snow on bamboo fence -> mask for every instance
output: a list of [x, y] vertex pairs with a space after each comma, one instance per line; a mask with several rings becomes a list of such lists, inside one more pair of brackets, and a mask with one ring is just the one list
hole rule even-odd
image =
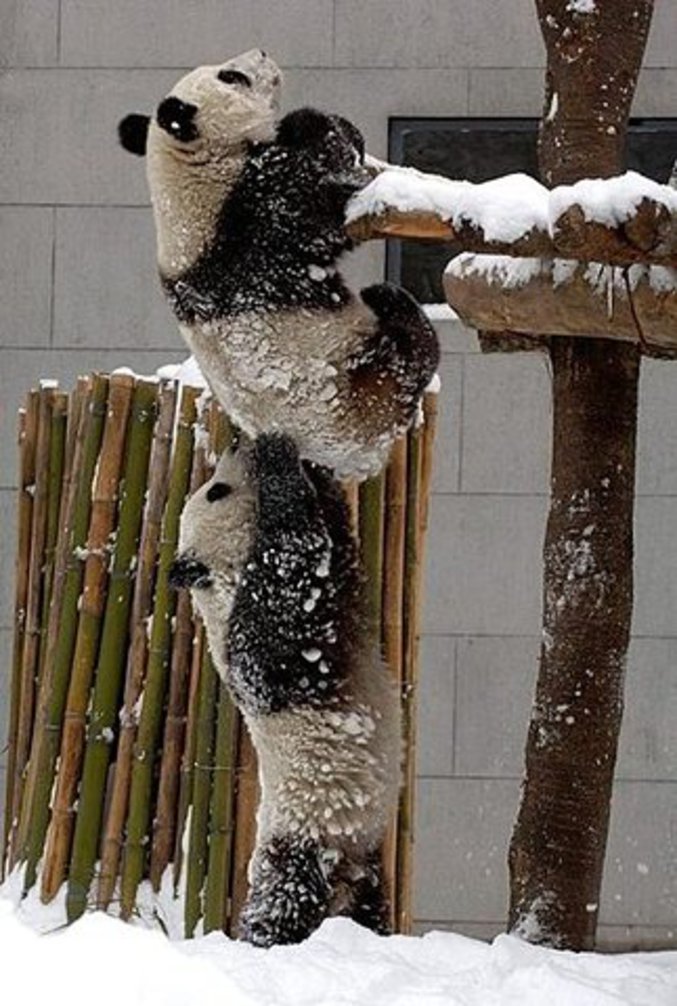
[[[211, 475], [214, 461], [230, 440], [229, 423], [217, 405], [193, 388], [120, 374], [83, 377], [69, 395], [49, 381], [29, 393], [19, 416], [18, 541], [7, 782], [2, 868], [46, 904], [63, 895], [69, 921], [95, 907], [129, 918], [140, 910], [142, 885], [177, 901], [185, 935], [218, 929], [233, 932], [246, 889], [246, 869], [254, 838], [257, 789], [255, 757], [246, 732], [210, 661], [202, 628], [193, 617], [187, 592], [174, 592], [167, 583], [184, 499]], [[376, 479], [346, 488], [366, 568], [370, 611], [386, 657], [401, 686], [405, 726], [405, 775], [399, 811], [384, 847], [396, 928], [407, 932], [411, 921], [411, 856], [415, 745], [415, 709], [423, 547], [427, 522], [437, 395], [430, 393], [424, 397], [424, 421], [395, 446], [388, 469]]]

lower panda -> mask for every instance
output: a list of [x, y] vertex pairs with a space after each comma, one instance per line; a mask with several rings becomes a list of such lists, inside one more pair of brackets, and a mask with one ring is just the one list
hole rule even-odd
[[333, 469], [338, 477], [364, 477], [382, 470], [394, 440], [405, 432], [415, 418], [422, 393], [435, 373], [440, 355], [435, 330], [407, 291], [386, 282], [352, 293], [337, 267], [341, 255], [353, 245], [345, 230], [345, 208], [350, 197], [371, 179], [364, 166], [364, 141], [358, 129], [344, 118], [304, 107], [277, 118], [281, 73], [267, 54], [255, 50], [216, 66], [200, 66], [180, 80], [151, 116], [131, 114], [120, 123], [120, 139], [126, 150], [145, 156], [156, 229], [160, 281], [186, 341], [225, 412], [251, 437], [274, 429], [292, 436], [303, 457]]
[[250, 892], [240, 918], [240, 936], [258, 946], [300, 942], [328, 916], [345, 915], [378, 932], [388, 932], [388, 903], [381, 866], [381, 845], [397, 804], [400, 778], [401, 737], [398, 692], [366, 624], [360, 571], [348, 511], [340, 489], [327, 471], [301, 461], [296, 445], [283, 434], [262, 434], [239, 462], [250, 473], [255, 515], [250, 527], [250, 545], [230, 601], [224, 608], [211, 597], [223, 576], [212, 544], [217, 530], [205, 506], [208, 495], [224, 515], [230, 506], [241, 507], [240, 488], [228, 494], [218, 472], [199, 498], [188, 501], [182, 520], [182, 541], [177, 566], [180, 581], [191, 586], [195, 604], [205, 620], [212, 657], [242, 713], [257, 751], [261, 792], [255, 849], [250, 866]]

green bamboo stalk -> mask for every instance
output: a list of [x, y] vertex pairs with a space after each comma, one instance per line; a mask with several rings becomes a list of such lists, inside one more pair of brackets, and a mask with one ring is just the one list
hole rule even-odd
[[67, 425], [68, 417], [68, 395], [62, 392], [54, 395], [51, 420], [49, 466], [48, 477], [48, 496], [47, 531], [44, 554], [42, 612], [41, 618], [38, 689], [48, 655], [46, 646], [49, 626], [49, 610], [52, 592], [55, 557], [59, 526], [59, 519], [65, 462]]
[[18, 839], [19, 849], [22, 843], [23, 797], [28, 776], [22, 771], [29, 763], [30, 751], [36, 719], [36, 689], [38, 676], [43, 588], [43, 574], [48, 514], [49, 460], [52, 408], [54, 393], [52, 387], [41, 387], [39, 392], [32, 516], [27, 598], [21, 676], [22, 715], [18, 725], [17, 743], [17, 765], [22, 767], [15, 791], [17, 810], [21, 808]]
[[198, 692], [198, 707], [197, 738], [193, 774], [191, 811], [187, 862], [184, 925], [184, 934], [187, 939], [193, 937], [197, 925], [203, 914], [203, 887], [206, 874], [209, 838], [208, 834], [210, 801], [213, 771], [215, 726], [215, 708], [218, 679], [208, 652], [205, 647]]
[[[113, 424], [107, 420], [108, 379], [101, 375], [94, 375], [92, 399], [85, 404], [85, 433], [84, 448], [79, 458], [77, 444], [72, 464], [71, 483], [76, 498], [74, 522], [61, 525], [66, 534], [65, 557], [61, 563], [66, 575], [55, 578], [50, 617], [48, 648], [54, 658], [45, 667], [44, 682], [45, 708], [43, 748], [41, 754], [45, 767], [37, 772], [37, 794], [30, 831], [29, 872], [33, 875], [42, 854], [43, 858], [41, 893], [42, 901], [50, 901], [56, 894], [63, 879], [71, 830], [72, 806], [79, 773], [80, 734], [89, 694], [89, 677], [98, 638], [98, 606], [99, 582], [105, 578], [107, 561], [107, 534], [99, 528], [108, 507], [100, 498], [107, 465], [100, 453], [107, 427], [109, 439]], [[52, 774], [58, 751], [59, 765], [43, 855], [41, 837], [47, 821]], [[95, 493], [92, 501], [92, 486], [95, 482]]]
[[154, 431], [149, 464], [148, 484], [130, 622], [131, 639], [128, 653], [117, 752], [112, 778], [111, 792], [103, 828], [100, 869], [97, 893], [97, 907], [107, 909], [113, 897], [121, 853], [123, 832], [127, 813], [134, 745], [138, 717], [137, 708], [145, 676], [148, 643], [147, 628], [152, 609], [157, 553], [168, 486], [168, 476], [177, 397], [176, 385], [172, 382], [162, 382], [158, 394], [158, 416]]
[[226, 931], [228, 918], [228, 908], [234, 837], [235, 778], [238, 741], [237, 711], [224, 682], [219, 682], [218, 707], [213, 778], [209, 822], [209, 847], [206, 882], [204, 892], [204, 933], [214, 930]]
[[150, 805], [156, 750], [159, 739], [171, 644], [171, 621], [175, 608], [175, 592], [170, 588], [168, 576], [177, 545], [180, 516], [189, 487], [191, 467], [193, 428], [195, 417], [196, 389], [184, 388], [181, 399], [167, 503], [163, 520], [146, 680], [134, 752], [125, 845], [121, 881], [121, 916], [129, 919], [134, 908], [137, 889], [143, 875], [149, 831]]
[[361, 484], [359, 490], [359, 532], [361, 559], [366, 579], [366, 602], [369, 621], [376, 638], [380, 640], [381, 636], [384, 513], [383, 503], [384, 499], [384, 477], [382, 473]]
[[14, 799], [17, 774], [21, 774], [17, 761], [17, 740], [22, 713], [21, 686], [28, 584], [33, 498], [31, 490], [35, 476], [35, 441], [37, 429], [38, 398], [34, 391], [27, 396], [26, 407], [19, 411], [19, 477], [17, 515], [17, 549], [15, 571], [14, 639], [8, 732], [8, 750], [2, 856], [0, 864], [0, 879], [4, 879], [5, 869], [9, 864], [15, 833], [16, 809]]
[[258, 773], [256, 754], [248, 731], [242, 718], [238, 713], [238, 746], [236, 780], [234, 851], [230, 887], [230, 914], [228, 922], [229, 934], [236, 938], [240, 914], [248, 892], [248, 867], [255, 843], [256, 829], [256, 812], [259, 801]]
[[[150, 878], [154, 890], [160, 890], [162, 878], [177, 843], [177, 835], [184, 826], [189, 796], [185, 794], [186, 802], [182, 809], [181, 798], [182, 760], [187, 744], [187, 724], [190, 697], [194, 695], [191, 689], [192, 668], [196, 629], [189, 592], [184, 590], [178, 593], [173, 637], [168, 700], [162, 748], [162, 755], [151, 851]], [[192, 496], [204, 481], [206, 473], [206, 453], [204, 445], [207, 432], [205, 425], [205, 409], [204, 404], [196, 417], [189, 496]]]
[[99, 843], [111, 749], [118, 722], [119, 697], [125, 668], [130, 611], [157, 401], [157, 383], [140, 381], [134, 392], [125, 447], [125, 462], [116, 536], [110, 572], [99, 654], [89, 715], [87, 738], [70, 863], [66, 901], [68, 921], [73, 921], [85, 911]]
[[396, 918], [398, 931], [408, 933], [411, 927], [411, 881], [413, 825], [414, 767], [413, 733], [415, 725], [415, 666], [417, 622], [416, 611], [419, 600], [419, 565], [421, 560], [419, 511], [421, 468], [421, 427], [416, 427], [408, 434], [408, 457], [406, 502], [405, 563], [403, 599], [403, 612], [402, 707], [402, 728], [405, 750], [405, 760], [399, 804], [397, 838]]
[[[204, 629], [198, 617], [194, 612], [193, 617], [194, 633], [192, 651], [184, 748], [180, 764], [178, 802], [175, 832], [174, 859], [174, 887], [177, 892], [186, 878], [183, 869], [184, 852], [188, 849], [189, 833], [186, 828], [192, 796], [192, 788], [197, 738], [198, 708], [198, 694], [203, 656], [207, 645]], [[191, 495], [211, 476], [211, 452], [207, 450], [210, 429], [214, 429], [215, 421], [214, 402], [198, 400], [200, 406], [196, 420], [195, 432], [193, 468], [191, 476]]]

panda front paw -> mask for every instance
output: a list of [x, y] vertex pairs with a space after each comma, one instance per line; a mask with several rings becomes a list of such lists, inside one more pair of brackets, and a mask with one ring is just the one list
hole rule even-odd
[[422, 312], [419, 306], [412, 296], [403, 288], [388, 282], [384, 282], [364, 288], [360, 291], [360, 296], [363, 301], [373, 312], [380, 321], [404, 321], [423, 318]]
[[293, 111], [284, 116], [278, 125], [277, 142], [284, 146], [297, 148], [316, 145], [323, 141], [334, 126], [331, 116], [310, 107], [305, 107]]

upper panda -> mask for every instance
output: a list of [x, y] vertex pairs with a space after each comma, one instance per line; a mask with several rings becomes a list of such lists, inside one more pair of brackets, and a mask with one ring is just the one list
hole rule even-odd
[[275, 430], [292, 436], [305, 459], [330, 467], [340, 477], [371, 475], [383, 467], [394, 439], [411, 425], [422, 393], [437, 368], [439, 347], [433, 327], [407, 292], [386, 282], [363, 289], [359, 299], [350, 292], [336, 266], [337, 258], [351, 245], [343, 227], [347, 200], [368, 181], [361, 133], [345, 119], [302, 108], [276, 121], [281, 74], [271, 59], [257, 49], [219, 66], [199, 67], [180, 80], [152, 117], [131, 115], [119, 125], [124, 148], [145, 155], [157, 233], [159, 270], [163, 287], [183, 334], [217, 397], [233, 420], [249, 435]]
[[341, 489], [326, 470], [301, 462], [294, 442], [278, 434], [265, 434], [222, 458], [211, 481], [189, 499], [182, 516], [179, 554], [172, 571], [173, 582], [191, 587], [192, 597], [204, 621], [214, 665], [243, 713], [257, 753], [261, 794], [249, 894], [240, 919], [241, 936], [260, 945], [296, 942], [308, 936], [327, 915], [346, 915], [378, 932], [388, 929], [387, 899], [379, 852], [397, 804], [401, 748], [399, 700], [392, 676], [383, 664], [366, 615], [363, 581], [347, 508]]

